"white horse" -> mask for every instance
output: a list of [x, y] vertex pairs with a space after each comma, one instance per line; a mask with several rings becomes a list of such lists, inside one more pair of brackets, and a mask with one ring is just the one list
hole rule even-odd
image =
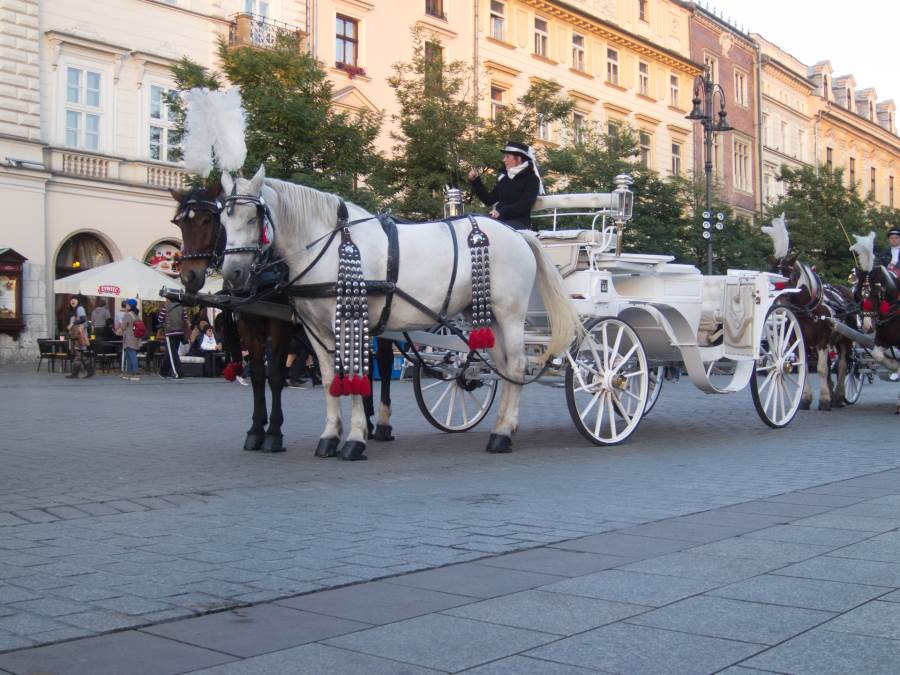
[[[341, 199], [336, 195], [265, 177], [264, 166], [250, 180], [221, 176], [226, 195], [231, 195], [221, 217], [227, 239], [222, 275], [236, 288], [247, 283], [259, 246], [271, 246], [271, 255], [286, 262], [292, 279], [308, 269], [298, 284], [333, 284], [337, 279], [339, 238], [330, 236], [337, 226]], [[497, 421], [488, 443], [488, 452], [510, 452], [512, 435], [517, 427], [521, 382], [525, 375], [524, 322], [532, 288], [536, 279], [549, 319], [551, 340], [542, 358], [553, 358], [566, 350], [581, 327], [578, 315], [557, 271], [533, 235], [521, 233], [491, 218], [478, 216], [477, 225], [490, 240], [491, 299], [496, 342], [490, 353], [495, 365], [504, 377]], [[441, 221], [399, 226], [399, 274], [396, 285], [437, 315], [442, 310], [453, 273], [454, 254], [447, 224]], [[326, 423], [316, 452], [317, 456], [335, 456], [342, 429], [340, 401], [327, 393], [335, 372], [335, 297], [294, 297], [291, 302], [314, 337], [312, 341], [319, 359], [326, 398]], [[360, 251], [363, 275], [367, 279], [386, 279], [388, 240], [380, 224], [372, 218], [349, 226], [352, 239]], [[466, 311], [472, 304], [472, 268], [466, 242], [472, 226], [466, 217], [451, 221], [460, 247], [446, 314], [450, 317]], [[434, 316], [395, 295], [386, 331], [426, 329], [435, 324]], [[364, 459], [366, 427], [360, 395], [352, 395], [351, 428], [340, 454], [345, 459]], [[262, 237], [260, 200], [271, 211], [275, 236]], [[379, 317], [385, 299], [374, 294], [369, 297], [369, 315]]]

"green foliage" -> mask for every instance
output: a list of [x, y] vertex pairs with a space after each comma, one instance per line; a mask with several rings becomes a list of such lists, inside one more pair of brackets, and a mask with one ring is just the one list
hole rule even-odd
[[265, 164], [268, 176], [285, 179], [343, 195], [363, 205], [374, 203], [374, 196], [367, 190], [358, 188], [359, 182], [375, 170], [381, 160], [373, 145], [381, 124], [380, 116], [366, 112], [351, 114], [335, 110], [332, 105], [332, 87], [319, 63], [301, 49], [298, 37], [284, 34], [271, 49], [257, 49], [249, 47], [229, 47], [223, 39], [219, 44], [219, 56], [223, 70], [222, 77], [185, 58], [172, 69], [180, 90], [202, 85], [218, 89], [223, 75], [230, 83], [240, 86], [243, 103], [247, 113], [247, 159], [243, 168], [246, 174], [253, 174], [260, 164]]
[[785, 183], [785, 194], [767, 210], [770, 217], [785, 213], [792, 249], [799, 251], [801, 260], [816, 266], [818, 272], [827, 280], [844, 283], [853, 263], [848, 237], [853, 234], [866, 234], [871, 231], [877, 232], [876, 247], [885, 245], [886, 231], [891, 225], [900, 224], [900, 211], [880, 206], [872, 200], [863, 200], [857, 193], [844, 185], [842, 169], [832, 170], [823, 165], [815, 169], [807, 166], [797, 170], [783, 165], [780, 178]]
[[553, 122], [568, 114], [572, 104], [559, 96], [560, 86], [554, 83], [537, 83], [513, 106], [508, 106], [491, 125], [479, 115], [471, 63], [434, 58], [437, 50], [426, 50], [426, 42], [421, 32], [414, 29], [412, 33], [413, 57], [411, 61], [395, 64], [389, 82], [397, 98], [396, 131], [392, 133], [393, 146], [391, 158], [386, 161], [384, 170], [370, 181], [393, 210], [409, 218], [424, 219], [442, 216], [444, 186], [466, 186], [469, 168], [499, 165], [500, 148], [510, 138], [532, 143], [539, 117]]

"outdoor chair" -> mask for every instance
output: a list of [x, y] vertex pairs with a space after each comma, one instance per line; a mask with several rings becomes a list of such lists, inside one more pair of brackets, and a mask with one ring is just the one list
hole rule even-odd
[[46, 358], [47, 362], [47, 373], [55, 372], [55, 363], [60, 362], [62, 371], [66, 369], [66, 365], [72, 360], [72, 356], [69, 343], [68, 341], [61, 342], [57, 340], [49, 339], [38, 339], [39, 355], [39, 360], [37, 365], [36, 372], [40, 370], [41, 365]]

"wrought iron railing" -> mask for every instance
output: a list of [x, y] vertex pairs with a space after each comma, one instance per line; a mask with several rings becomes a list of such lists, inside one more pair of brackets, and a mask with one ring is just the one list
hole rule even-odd
[[303, 49], [306, 33], [297, 26], [259, 15], [246, 13], [233, 14], [229, 32], [229, 45], [234, 46], [250, 46], [269, 49], [275, 47], [280, 37], [289, 36], [298, 38]]

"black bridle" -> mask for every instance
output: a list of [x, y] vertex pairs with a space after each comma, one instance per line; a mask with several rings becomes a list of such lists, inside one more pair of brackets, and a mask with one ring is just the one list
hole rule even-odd
[[210, 269], [216, 269], [220, 262], [219, 245], [223, 230], [221, 223], [218, 217], [222, 209], [222, 203], [216, 200], [203, 199], [189, 196], [179, 207], [171, 222], [180, 228], [185, 218], [193, 218], [195, 215], [194, 211], [206, 211], [214, 216], [216, 231], [212, 249], [208, 251], [190, 252], [181, 251], [181, 260], [204, 259], [210, 260], [207, 266]]

